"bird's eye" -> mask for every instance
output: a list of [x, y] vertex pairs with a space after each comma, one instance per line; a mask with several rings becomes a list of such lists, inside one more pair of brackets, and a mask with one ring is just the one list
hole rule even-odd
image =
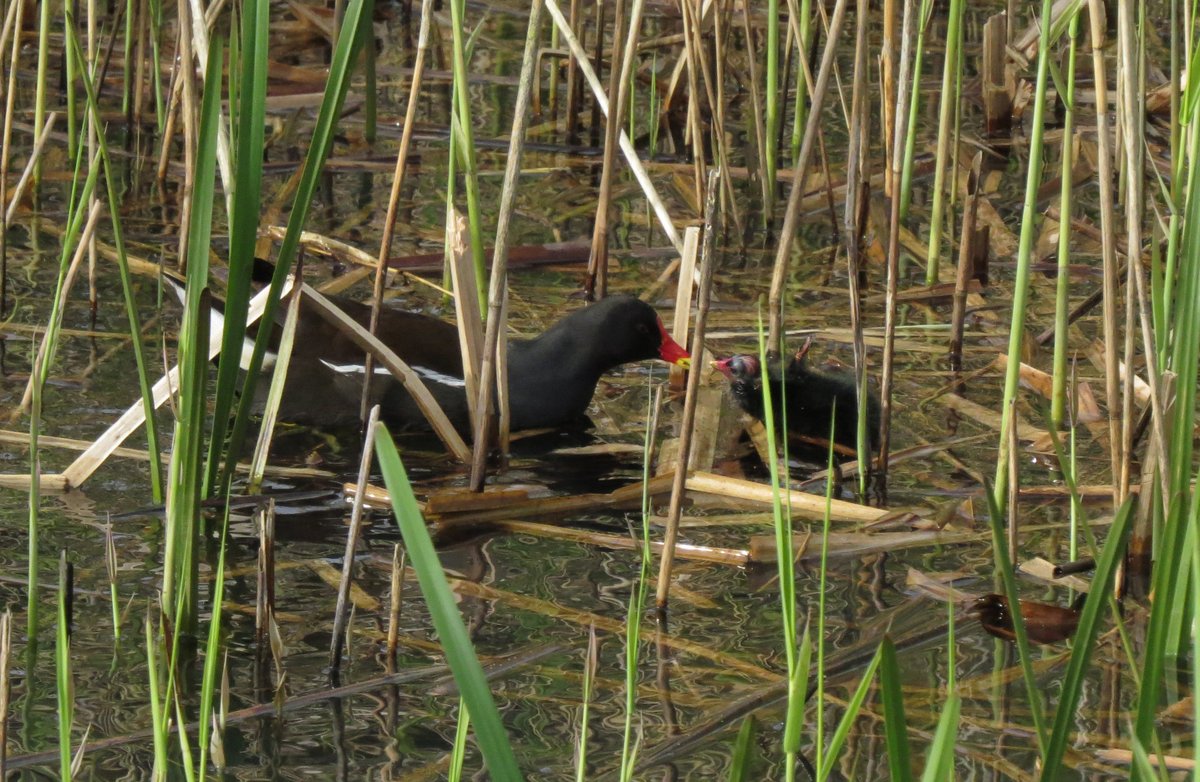
[[733, 371], [738, 374], [745, 377], [752, 377], [757, 375], [758, 364], [756, 359], [750, 356], [744, 355], [739, 355], [730, 359], [730, 366]]
[[636, 329], [639, 334], [649, 334], [650, 330], [646, 323], [639, 323], [636, 325]]

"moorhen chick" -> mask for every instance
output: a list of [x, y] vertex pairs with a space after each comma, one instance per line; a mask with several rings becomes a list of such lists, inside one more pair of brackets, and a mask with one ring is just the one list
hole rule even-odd
[[[847, 372], [818, 371], [806, 365], [807, 343], [791, 360], [784, 371], [776, 361], [769, 365], [767, 374], [775, 417], [775, 425], [781, 430], [785, 411], [788, 432], [807, 442], [828, 442], [831, 420], [835, 417], [834, 442], [851, 450], [857, 446], [858, 407], [854, 376]], [[763, 420], [762, 369], [759, 358], [753, 355], [739, 354], [712, 363], [730, 382], [731, 394], [741, 409], [758, 420]], [[871, 450], [875, 451], [879, 440], [879, 401], [875, 394], [869, 392], [867, 402], [867, 433]]]
[[[529, 340], [513, 340], [508, 343], [508, 388], [512, 430], [559, 427], [579, 421], [585, 412], [602, 374], [625, 363], [655, 358], [686, 367], [690, 361], [687, 351], [670, 337], [653, 307], [630, 295], [616, 295], [568, 313], [541, 335]], [[322, 319], [301, 315], [296, 328], [293, 352], [279, 412], [280, 419], [319, 427], [357, 424], [364, 363], [364, 351]], [[457, 430], [468, 439], [471, 435], [457, 327], [436, 317], [386, 307], [380, 310], [376, 334], [419, 375]], [[385, 369], [375, 365], [370, 401], [381, 405], [381, 417], [393, 430], [428, 431], [429, 425], [402, 384]], [[369, 305], [340, 297], [330, 297], [352, 318], [366, 327], [370, 313]]]

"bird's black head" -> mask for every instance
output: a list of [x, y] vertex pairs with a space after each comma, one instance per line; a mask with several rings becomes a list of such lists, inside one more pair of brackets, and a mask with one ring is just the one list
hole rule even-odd
[[659, 316], [652, 306], [632, 296], [612, 296], [573, 313], [561, 323], [588, 342], [588, 348], [603, 359], [603, 363], [611, 367], [629, 362], [655, 358], [683, 367], [690, 367], [690, 357], [687, 351], [667, 333]]

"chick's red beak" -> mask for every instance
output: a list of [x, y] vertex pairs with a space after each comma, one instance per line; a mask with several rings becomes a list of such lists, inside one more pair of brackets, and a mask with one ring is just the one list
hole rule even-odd
[[711, 363], [713, 368], [719, 370], [728, 380], [733, 380], [734, 374], [730, 364], [732, 360], [732, 356], [727, 358], [713, 361]]
[[661, 339], [659, 357], [668, 363], [685, 368], [689, 368], [691, 364], [691, 358], [687, 350], [676, 342], [666, 330], [660, 318], [658, 322]]

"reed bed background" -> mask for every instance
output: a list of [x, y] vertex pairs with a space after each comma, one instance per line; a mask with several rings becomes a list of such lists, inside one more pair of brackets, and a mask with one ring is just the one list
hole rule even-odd
[[[6, 97], [0, 169], [0, 317], [5, 318], [6, 393], [24, 474], [3, 477], [26, 500], [25, 557], [24, 598], [0, 624], [0, 770], [57, 766], [60, 778], [99, 774], [89, 759], [129, 744], [144, 754], [129, 762], [159, 778], [206, 778], [226, 768], [229, 724], [389, 687], [389, 729], [402, 717], [396, 688], [450, 671], [454, 745], [426, 767], [455, 779], [483, 765], [492, 779], [532, 777], [538, 761], [495, 698], [507, 661], [477, 659], [456, 598], [497, 599], [488, 586], [446, 576], [423, 520], [519, 524], [554, 507], [512, 504], [493, 489], [470, 511], [436, 512], [436, 485], [414, 487], [387, 428], [368, 423], [341, 573], [325, 694], [291, 691], [277, 605], [272, 505], [255, 512], [254, 643], [233, 646], [225, 606], [231, 526], [240, 494], [257, 494], [270, 467], [275, 416], [250, 409], [269, 333], [259, 330], [248, 372], [211, 357], [238, 355], [249, 323], [282, 321], [285, 356], [297, 317], [339, 317], [303, 274], [337, 288], [370, 278], [377, 313], [394, 266], [406, 283], [445, 293], [461, 327], [476, 436], [467, 444], [416, 391], [446, 454], [433, 462], [478, 493], [510, 445], [504, 395], [511, 278], [532, 243], [583, 221], [591, 241], [551, 252], [589, 299], [634, 280], [655, 299], [676, 280], [675, 308], [695, 360], [679, 412], [646, 394], [642, 480], [622, 496], [574, 498], [576, 511], [641, 498], [627, 615], [581, 630], [576, 750], [556, 759], [557, 774], [630, 779], [720, 745], [728, 779], [878, 776], [947, 780], [971, 762], [1012, 778], [1159, 778], [1190, 761], [1200, 709], [1191, 698], [1200, 574], [1194, 450], [1200, 331], [1200, 197], [1196, 197], [1195, 11], [1189, 3], [1079, 0], [979, 8], [922, 1], [655, 4], [629, 0], [482, 7], [345, 0], [330, 8], [289, 3], [61, 3], [7, 0], [0, 43]], [[997, 641], [994, 677], [1023, 681], [1025, 696], [996, 723], [1030, 738], [1017, 755], [1038, 762], [1038, 772], [964, 750], [963, 695], [956, 659], [966, 597], [943, 572], [917, 587], [939, 619], [912, 632], [900, 622], [846, 645], [831, 644], [826, 601], [836, 523], [869, 541], [889, 508], [912, 510], [922, 456], [952, 464], [972, 504], [952, 513], [986, 519], [990, 529], [965, 532], [930, 513], [905, 529], [986, 539], [983, 572], [1007, 605], [1014, 651]], [[766, 415], [766, 488], [715, 479], [691, 458], [702, 427], [705, 348], [757, 342], [763, 363], [790, 350], [787, 324], [815, 287], [842, 299], [861, 405], [877, 382], [884, 416], [881, 449], [872, 454], [864, 424], [853, 463], [835, 461], [795, 492], [783, 437]], [[754, 686], [678, 726], [640, 697], [639, 654], [655, 649], [658, 700], [669, 700], [669, 651], [679, 627], [673, 562], [693, 555], [679, 532], [685, 500], [724, 493], [767, 510], [779, 598], [774, 656]], [[165, 504], [157, 551], [139, 566], [154, 595], [123, 593], [111, 525], [105, 528], [104, 605], [75, 610], [72, 557], [44, 516], [48, 494], [80, 489], [134, 430], [147, 465], [130, 501]], [[68, 311], [126, 328], [118, 351], [132, 360], [124, 422], [68, 462], [45, 445], [71, 411], [54, 382], [66, 362]], [[1036, 652], [1039, 617], [1013, 572], [1043, 532], [1026, 529], [1024, 497], [1054, 489], [1061, 560], [1095, 560], [1070, 640], [1053, 654]], [[106, 732], [80, 718], [86, 689], [72, 645], [72, 626], [108, 622], [114, 651], [130, 636], [146, 678], [137, 731]], [[387, 560], [390, 607], [351, 595], [371, 463], [379, 464], [405, 552]], [[984, 427], [986, 473], [958, 460], [951, 443], [915, 443], [898, 422], [903, 411], [937, 404]], [[432, 666], [396, 665], [401, 588], [415, 574], [437, 641]], [[388, 201], [365, 198], [352, 241], [311, 230], [342, 193], [334, 178], [390, 174]], [[591, 716], [602, 647], [597, 634], [623, 635], [620, 724]], [[934, 639], [946, 674], [931, 686], [941, 711], [915, 718], [902, 661]], [[347, 604], [377, 613], [387, 640], [358, 631], [358, 642], [384, 648], [386, 674], [345, 671], [356, 626]], [[1104, 741], [1089, 741], [1085, 691], [1115, 669], [1121, 682]], [[530, 197], [548, 155], [578, 174], [573, 203]], [[169, 271], [187, 282], [177, 331], [159, 321], [160, 277]], [[422, 381], [363, 328], [353, 331], [370, 358], [418, 388]], [[820, 539], [816, 602], [802, 606], [796, 590], [809, 538]], [[441, 280], [394, 256], [397, 240], [409, 249], [442, 246]], [[29, 732], [42, 709], [55, 709], [56, 752]], [[730, 344], [708, 316], [742, 296]], [[654, 447], [665, 415], [679, 428], [673, 463]], [[41, 691], [42, 642], [54, 646], [55, 697]], [[153, 204], [158, 242], [127, 237]], [[207, 312], [215, 292], [226, 302], [223, 333], [210, 333]], [[906, 368], [937, 366], [914, 404]], [[238, 695], [229, 659], [252, 661], [253, 681]], [[406, 111], [382, 122], [377, 97], [393, 93]], [[259, 293], [250, 283], [256, 257], [276, 265]], [[515, 647], [518, 667], [563, 650]], [[412, 191], [436, 193], [422, 215], [401, 204]], [[60, 552], [57, 591], [48, 595], [46, 552]], [[754, 540], [726, 551], [735, 565], [754, 561]], [[769, 705], [781, 728], [765, 731], [749, 716]], [[446, 163], [435, 178], [413, 159], [437, 153]], [[713, 654], [731, 675], [749, 676], [735, 655]], [[329, 282], [322, 254], [354, 269]], [[1003, 381], [999, 394], [972, 394], [986, 376]], [[31, 247], [58, 264], [32, 273]], [[657, 578], [654, 646], [647, 586]], [[668, 507], [662, 534], [650, 522], [658, 505]], [[920, 345], [924, 366], [903, 356]]]

